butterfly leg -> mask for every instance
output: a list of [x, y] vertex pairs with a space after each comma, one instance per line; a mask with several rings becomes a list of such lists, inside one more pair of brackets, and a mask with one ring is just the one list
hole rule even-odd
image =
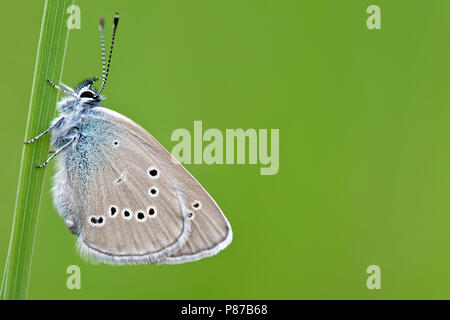
[[38, 168], [42, 168], [46, 166], [51, 160], [63, 150], [69, 146], [71, 144], [77, 139], [77, 137], [73, 137], [71, 140], [55, 151], [55, 153], [51, 156], [43, 163], [41, 165], [35, 166]]
[[23, 143], [28, 144], [29, 144], [35, 141], [52, 130], [53, 128], [57, 126], [63, 121], [64, 117], [61, 117], [60, 119], [50, 126], [50, 127], [40, 134], [32, 139]]

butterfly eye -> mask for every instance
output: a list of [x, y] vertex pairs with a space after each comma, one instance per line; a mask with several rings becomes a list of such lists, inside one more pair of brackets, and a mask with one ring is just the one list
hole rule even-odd
[[94, 93], [91, 91], [84, 91], [80, 94], [80, 98], [92, 98], [90, 99], [94, 98]]

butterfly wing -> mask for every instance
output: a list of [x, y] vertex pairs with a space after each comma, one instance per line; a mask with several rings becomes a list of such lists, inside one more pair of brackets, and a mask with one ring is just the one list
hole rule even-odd
[[145, 156], [154, 159], [155, 165], [151, 167], [167, 178], [166, 185], [173, 185], [180, 201], [181, 211], [190, 218], [191, 230], [187, 242], [179, 249], [157, 262], [171, 264], [192, 261], [214, 255], [229, 245], [232, 240], [232, 231], [228, 221], [216, 203], [200, 184], [196, 180], [157, 140], [144, 129], [131, 120], [116, 112], [105, 108], [96, 108], [97, 116], [101, 119], [120, 128], [123, 132], [124, 146], [136, 144], [139, 140], [139, 149]]
[[191, 227], [190, 219], [182, 206], [184, 202], [180, 193], [162, 169], [155, 178], [149, 174], [149, 170], [158, 166], [157, 160], [148, 151], [145, 140], [117, 124], [104, 119], [98, 114], [88, 113], [80, 127], [81, 138], [59, 158], [58, 182], [55, 186], [55, 202], [72, 232], [78, 235], [78, 245], [83, 255], [98, 261], [114, 264], [137, 263], [157, 263], [176, 252], [186, 243]]
[[232, 230], [228, 221], [216, 203], [201, 185], [195, 180], [185, 168], [173, 158], [172, 167], [172, 177], [175, 181], [179, 181], [179, 189], [185, 201], [185, 206], [189, 208], [189, 215], [191, 219], [191, 232], [188, 241], [179, 251], [165, 259], [160, 263], [174, 264], [193, 261], [214, 255], [228, 246], [232, 240]]

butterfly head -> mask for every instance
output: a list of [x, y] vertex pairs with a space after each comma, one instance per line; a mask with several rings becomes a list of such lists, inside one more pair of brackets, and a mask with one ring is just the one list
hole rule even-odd
[[104, 96], [101, 96], [99, 91], [93, 88], [93, 84], [99, 79], [97, 77], [93, 77], [95, 78], [85, 80], [80, 83], [74, 91], [83, 105], [94, 107], [99, 105], [101, 101], [105, 99]]
[[[100, 95], [98, 91], [93, 88], [93, 84], [99, 79], [95, 76], [94, 78], [85, 80], [80, 83], [75, 89], [71, 89], [71, 88], [61, 83], [61, 88], [57, 87], [61, 91], [67, 94], [67, 97], [62, 98], [57, 104], [58, 110], [62, 113], [69, 113], [76, 110], [90, 108], [94, 107], [99, 106], [101, 101], [104, 100], [104, 97]], [[50, 84], [56, 87], [55, 85], [49, 81]]]
[[76, 95], [78, 95], [79, 99], [88, 99], [85, 101], [97, 100], [101, 100], [100, 96], [97, 91], [93, 88], [93, 84], [99, 79], [97, 77], [93, 77], [95, 78], [85, 80], [80, 83], [76, 88], [75, 91], [74, 89]]
[[83, 109], [95, 107], [100, 105], [101, 100], [105, 100], [101, 94], [105, 87], [108, 77], [115, 36], [119, 18], [118, 12], [114, 17], [112, 37], [107, 66], [106, 64], [104, 38], [104, 20], [102, 16], [100, 19], [100, 29], [102, 53], [102, 80], [100, 89], [98, 91], [93, 88], [93, 84], [99, 79], [96, 77], [85, 80], [78, 85], [75, 90], [63, 84], [59, 86], [48, 80], [48, 83], [68, 96], [60, 100], [57, 106], [59, 111], [63, 113], [68, 113], [78, 109]]

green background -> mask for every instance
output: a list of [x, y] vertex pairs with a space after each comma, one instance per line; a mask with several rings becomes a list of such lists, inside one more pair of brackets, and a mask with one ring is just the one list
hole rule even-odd
[[[170, 266], [123, 266], [89, 265], [81, 260], [75, 250], [75, 238], [68, 232], [53, 206], [50, 192], [53, 164], [48, 169], [40, 214], [28, 297], [32, 299], [316, 299], [335, 299], [450, 298], [450, 103], [450, 2], [445, 0], [421, 1], [277, 1], [273, 0], [191, 1], [97, 1], [77, 0], [81, 10], [81, 30], [71, 30], [62, 81], [71, 86], [88, 77], [101, 74], [98, 17], [105, 14], [107, 44], [114, 11], [120, 12], [121, 18], [104, 105], [133, 119], [149, 131], [170, 151], [176, 143], [169, 139], [175, 128], [193, 129], [194, 120], [203, 120], [203, 129], [252, 128], [280, 129], [280, 169], [277, 175], [261, 177], [259, 165], [186, 165], [187, 169], [199, 180], [219, 204], [229, 219], [234, 231], [233, 243], [217, 256], [192, 263]], [[9, 1], [2, 4], [0, 61], [1, 65], [2, 152], [1, 163], [0, 269], [4, 267], [11, 227], [21, 154], [43, 6], [43, 1]], [[366, 9], [371, 3], [381, 6], [381, 30], [368, 30]], [[66, 268], [73, 264], [81, 266], [81, 290], [68, 290]], [[368, 290], [366, 268], [370, 265], [381, 266], [381, 290]]]

